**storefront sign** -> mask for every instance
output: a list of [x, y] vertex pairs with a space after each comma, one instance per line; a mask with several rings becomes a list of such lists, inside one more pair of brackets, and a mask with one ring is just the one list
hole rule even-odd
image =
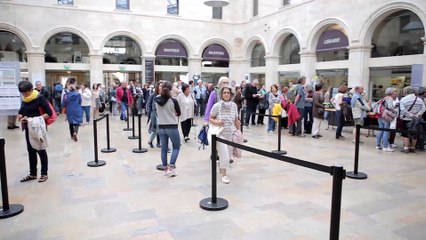
[[145, 81], [146, 83], [150, 83], [154, 82], [154, 60], [152, 59], [146, 59], [145, 62]]
[[176, 41], [168, 41], [160, 44], [156, 52], [156, 57], [165, 58], [187, 58], [187, 52], [184, 46], [180, 43]]
[[0, 115], [16, 115], [20, 107], [21, 100], [21, 96], [17, 86], [21, 79], [20, 74], [20, 64], [17, 60], [13, 62], [0, 62]]
[[69, 65], [64, 65], [64, 70], [68, 70], [66, 71], [71, 70], [71, 66]]
[[316, 51], [328, 51], [333, 50], [344, 49], [348, 47], [349, 45], [348, 39], [346, 35], [342, 32], [339, 30], [333, 30], [329, 31], [323, 32], [319, 39], [317, 46]]
[[212, 60], [219, 61], [229, 61], [229, 55], [226, 49], [222, 46], [218, 44], [212, 44], [205, 49], [202, 56], [203, 60], [212, 61]]

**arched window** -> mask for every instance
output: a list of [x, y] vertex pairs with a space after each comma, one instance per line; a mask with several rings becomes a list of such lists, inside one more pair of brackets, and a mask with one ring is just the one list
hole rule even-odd
[[374, 32], [372, 40], [373, 49], [371, 55], [373, 57], [382, 57], [395, 56], [419, 54], [423, 54], [424, 49], [423, 42], [421, 38], [425, 36], [424, 25], [418, 16], [412, 12], [407, 10], [403, 10], [393, 14], [384, 19], [377, 27]]
[[187, 61], [188, 56], [186, 48], [179, 42], [177, 40], [171, 39], [167, 39], [163, 41], [162, 41], [160, 45], [157, 47], [156, 54], [155, 64], [157, 65], [180, 66], [188, 66], [188, 59]]
[[280, 65], [289, 64], [296, 64], [300, 63], [300, 56], [299, 51], [300, 53], [300, 47], [297, 38], [292, 34], [291, 34], [285, 38], [281, 45], [280, 50], [279, 59], [279, 63]]
[[207, 67], [228, 67], [229, 65], [229, 56], [228, 52], [222, 45], [216, 44], [212, 44], [210, 45], [204, 49], [202, 56], [202, 66]]
[[55, 35], [48, 40], [45, 46], [45, 62], [56, 63], [89, 63], [89, 50], [88, 46], [84, 40], [79, 36], [73, 33], [67, 32], [62, 32]]
[[262, 43], [258, 42], [257, 42], [252, 51], [251, 60], [251, 67], [258, 67], [265, 66], [265, 49]]
[[0, 61], [15, 61], [26, 62], [27, 60], [26, 53], [26, 47], [24, 43], [18, 36], [13, 33], [6, 31], [0, 31]]
[[110, 39], [105, 45], [103, 49], [103, 64], [136, 64], [141, 65], [141, 54], [142, 56], [141, 50], [138, 44], [132, 39], [126, 36], [115, 36]]
[[318, 62], [331, 61], [348, 60], [349, 56], [349, 52], [348, 48], [349, 44], [348, 38], [344, 32], [338, 28], [340, 26], [333, 25], [323, 32], [320, 37], [318, 41], [316, 49], [317, 59]]

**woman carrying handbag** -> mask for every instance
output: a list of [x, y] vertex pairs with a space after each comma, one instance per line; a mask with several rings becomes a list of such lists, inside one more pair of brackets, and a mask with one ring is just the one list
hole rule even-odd
[[[209, 119], [211, 126], [208, 132], [212, 131], [219, 137], [227, 140], [232, 142], [232, 137], [235, 130], [240, 129], [240, 125], [241, 123], [238, 117], [237, 105], [231, 101], [233, 94], [231, 88], [227, 87], [223, 87], [220, 92], [221, 100], [213, 105], [211, 113]], [[229, 166], [233, 151], [232, 147], [220, 142], [217, 142], [217, 148], [220, 160], [219, 164], [220, 172], [222, 176], [221, 181], [227, 184], [231, 183], [227, 175], [227, 169]], [[223, 127], [222, 131], [220, 127]]]

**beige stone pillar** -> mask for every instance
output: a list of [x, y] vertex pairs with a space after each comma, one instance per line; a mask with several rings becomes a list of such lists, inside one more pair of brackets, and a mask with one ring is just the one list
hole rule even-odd
[[267, 90], [273, 84], [278, 84], [278, 72], [277, 70], [279, 62], [279, 57], [275, 56], [269, 56], [265, 57], [266, 64], [265, 77], [265, 83], [267, 87]]
[[315, 75], [316, 77], [316, 54], [315, 52], [307, 51], [304, 50], [300, 52], [301, 64], [301, 71], [300, 69], [301, 76], [305, 76], [309, 82]]
[[29, 79], [33, 84], [37, 81], [42, 81], [42, 85], [46, 85], [45, 64], [45, 53], [40, 51], [27, 51], [26, 54], [27, 54], [28, 64]]
[[239, 85], [240, 85], [245, 76], [245, 74], [249, 74], [250, 62], [249, 60], [231, 60], [229, 63], [229, 77], [231, 81], [234, 80], [238, 86]]
[[195, 75], [200, 75], [201, 77], [201, 68], [202, 58], [198, 58], [194, 57], [192, 58], [188, 58], [188, 81], [194, 80], [192, 81], [196, 82], [197, 81], [193, 79], [194, 74]]
[[102, 67], [103, 63], [103, 55], [101, 54], [97, 54], [91, 53], [90, 55], [89, 53], [90, 59], [90, 86], [91, 86], [95, 83], [103, 83], [103, 71]]
[[351, 87], [359, 86], [363, 86], [366, 92], [369, 93], [369, 84], [370, 80], [369, 73], [370, 75], [369, 66], [369, 61], [371, 54], [371, 50], [372, 46], [355, 46], [349, 46], [349, 57], [348, 80], [348, 86]]

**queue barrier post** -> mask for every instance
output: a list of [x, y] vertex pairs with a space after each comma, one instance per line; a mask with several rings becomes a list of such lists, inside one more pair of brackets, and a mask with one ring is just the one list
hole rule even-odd
[[211, 197], [205, 198], [200, 201], [200, 207], [205, 210], [210, 211], [220, 211], [226, 209], [229, 205], [228, 201], [226, 199], [220, 198], [217, 197], [217, 179], [216, 175], [217, 167], [216, 161], [217, 157], [217, 137], [216, 135], [212, 135], [212, 144], [211, 142], [212, 149], [211, 156], [212, 182], [212, 188]]
[[122, 131], [131, 131], [134, 129], [130, 128], [129, 123], [129, 107], [127, 104], [126, 119], [126, 123], [127, 127], [122, 129], [124, 130]]
[[98, 159], [98, 151], [97, 134], [97, 121], [104, 118], [103, 116], [102, 118], [98, 119], [94, 119], [93, 122], [93, 126], [94, 144], [94, 152], [95, 160], [93, 161], [88, 162], [87, 165], [90, 167], [98, 167], [106, 165], [106, 162]]
[[[243, 132], [243, 128], [245, 124], [244, 118], [245, 116], [245, 109], [243, 106], [241, 109], [241, 119], [240, 130], [243, 136], [244, 136]], [[246, 143], [247, 141], [247, 139], [243, 139], [243, 142]]]
[[3, 206], [0, 206], [0, 219], [4, 219], [12, 217], [18, 215], [24, 211], [24, 206], [20, 204], [9, 204], [8, 188], [7, 179], [6, 169], [5, 150], [5, 139], [0, 139], [0, 178], [1, 182], [2, 202]]
[[366, 179], [368, 177], [367, 174], [358, 171], [359, 153], [360, 134], [361, 125], [356, 125], [356, 133], [355, 138], [356, 136], [355, 143], [355, 152], [354, 167], [354, 171], [350, 172], [347, 172], [346, 175], [348, 178], [362, 180], [362, 179]]
[[[281, 116], [279, 116], [278, 119], [278, 150], [271, 151], [273, 152], [271, 153], [280, 154], [278, 155], [283, 155], [287, 154], [287, 151], [283, 150], [281, 150], [281, 139], [282, 135], [281, 132], [282, 134], [281, 123]], [[272, 118], [271, 120], [273, 121]]]
[[345, 171], [343, 167], [344, 166], [333, 166], [332, 169], [333, 180], [332, 191], [331, 212], [330, 229], [330, 240], [339, 240], [340, 222], [341, 209], [342, 189], [342, 184], [343, 180], [345, 177]]
[[105, 153], [109, 153], [114, 152], [118, 149], [110, 147], [110, 132], [109, 119], [109, 115], [108, 113], [104, 116], [106, 116], [106, 127], [107, 143], [107, 148], [105, 148], [101, 149], [101, 152]]
[[135, 153], [144, 153], [148, 151], [148, 149], [144, 148], [142, 148], [141, 144], [142, 140], [141, 127], [141, 116], [142, 116], [140, 112], [138, 115], [138, 148], [133, 149], [132, 151]]
[[131, 132], [132, 130], [132, 135], [127, 138], [133, 140], [140, 138], [137, 136], [135, 136], [135, 119], [134, 115], [135, 115], [133, 111], [132, 116], [132, 125]]

